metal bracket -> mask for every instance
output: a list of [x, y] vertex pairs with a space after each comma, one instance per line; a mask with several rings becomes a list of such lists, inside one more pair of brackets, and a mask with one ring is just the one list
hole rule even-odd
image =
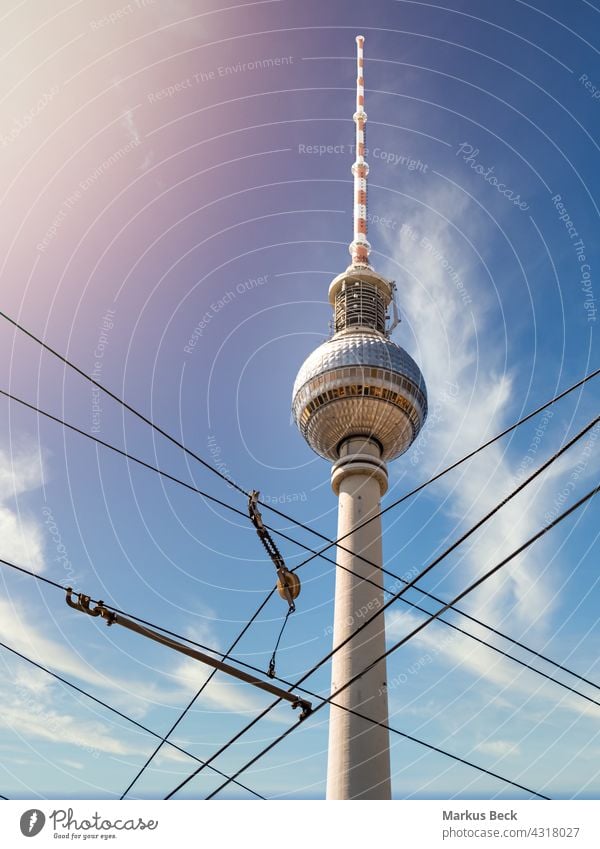
[[298, 698], [292, 705], [293, 710], [299, 707], [302, 709], [300, 714], [298, 718], [300, 722], [307, 718], [312, 712], [312, 704], [306, 700]]
[[173, 639], [164, 633], [160, 633], [120, 614], [108, 610], [102, 601], [98, 601], [94, 608], [90, 607], [92, 601], [90, 596], [81, 593], [77, 594], [78, 601], [73, 600], [73, 590], [69, 586], [66, 590], [66, 602], [72, 608], [93, 617], [100, 617], [106, 620], [107, 625], [118, 624], [129, 630], [203, 663], [213, 668], [269, 693], [290, 703], [294, 709], [298, 707], [302, 708], [300, 720], [304, 719], [310, 714], [312, 707], [311, 703], [301, 699], [289, 690], [285, 690], [259, 678], [255, 675], [247, 672], [223, 661]]
[[390, 336], [401, 320], [398, 307], [397, 300], [397, 289], [395, 281], [390, 281], [392, 288], [392, 300], [391, 304], [392, 308], [392, 318], [391, 323], [387, 330], [388, 337]]
[[93, 602], [97, 605], [93, 608], [90, 607], [92, 600], [90, 596], [80, 593], [76, 594], [78, 601], [73, 601], [73, 591], [71, 587], [67, 587], [66, 592], [66, 601], [67, 605], [74, 609], [94, 617], [100, 616], [106, 620], [108, 626], [112, 625], [116, 619], [116, 614], [108, 610], [104, 605], [104, 601]]

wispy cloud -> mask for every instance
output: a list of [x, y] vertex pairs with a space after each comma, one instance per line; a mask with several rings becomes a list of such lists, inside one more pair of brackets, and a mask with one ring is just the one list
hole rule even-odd
[[[485, 280], [488, 272], [469, 242], [447, 222], [445, 214], [457, 223], [467, 218], [468, 204], [448, 189], [427, 198], [423, 212], [413, 212], [398, 240], [391, 241], [394, 257], [414, 278], [400, 291], [402, 307], [419, 349], [414, 352], [427, 380], [431, 414], [422, 436], [411, 450], [408, 460], [423, 478], [439, 470], [509, 424], [513, 411], [514, 378], [505, 368], [504, 349], [496, 347], [489, 323]], [[553, 608], [553, 590], [549, 576], [539, 579], [543, 564], [539, 549], [526, 558], [520, 558], [476, 592], [478, 614], [491, 623], [510, 620], [518, 627], [543, 628]], [[494, 444], [440, 484], [445, 493], [445, 512], [455, 520], [457, 532], [475, 521], [515, 486], [515, 471], [502, 443]], [[463, 550], [462, 558], [454, 567], [461, 587], [518, 545], [543, 524], [543, 505], [528, 493], [526, 510], [521, 499], [514, 499]], [[437, 574], [450, 574], [449, 563], [444, 563]], [[397, 220], [406, 220], [400, 210]], [[531, 604], [534, 592], [536, 604]]]
[[475, 748], [478, 751], [498, 758], [513, 755], [519, 755], [520, 751], [519, 747], [516, 743], [504, 740], [489, 740], [478, 743]]
[[23, 512], [17, 498], [39, 488], [42, 482], [42, 469], [39, 453], [30, 449], [10, 454], [0, 449], [0, 557], [27, 566], [38, 573], [44, 571], [43, 537], [39, 524]]
[[[490, 289], [493, 280], [480, 255], [464, 233], [447, 222], [470, 221], [469, 233], [474, 235], [469, 207], [463, 197], [448, 189], [424, 197], [425, 205], [420, 213], [401, 205], [393, 216], [408, 224], [401, 231], [388, 234], [390, 254], [410, 278], [410, 284], [401, 286], [400, 299], [405, 318], [401, 344], [408, 343], [407, 324], [414, 341], [409, 345], [427, 380], [431, 415], [423, 433], [405, 460], [424, 480], [511, 424], [519, 410], [514, 398], [515, 378], [506, 368], [504, 343], [495, 343], [488, 301], [480, 293]], [[550, 633], [557, 596], [559, 562], [549, 567], [544, 544], [537, 544], [460, 603], [488, 624], [543, 647], [545, 634]], [[569, 474], [575, 460], [571, 459], [554, 468], [553, 474], [536, 482], [507, 505], [434, 573], [446, 581], [443, 594], [449, 598], [450, 587], [463, 588], [513, 550], [545, 524], [545, 511], [561, 477]], [[522, 479], [504, 441], [494, 444], [437, 485], [443, 499], [442, 512], [455, 523], [446, 542], [451, 542], [509, 493]], [[416, 644], [443, 657], [444, 667], [459, 666], [483, 682], [556, 702], [556, 687], [530, 675], [516, 676], [512, 662], [491, 656], [489, 649], [463, 638], [435, 647], [439, 633], [427, 628]], [[404, 613], [388, 617], [390, 633], [405, 634], [419, 619]], [[582, 714], [597, 712], [582, 700], [567, 696], [560, 704]], [[549, 437], [549, 445], [563, 437]], [[480, 636], [486, 636], [483, 629], [475, 631]]]

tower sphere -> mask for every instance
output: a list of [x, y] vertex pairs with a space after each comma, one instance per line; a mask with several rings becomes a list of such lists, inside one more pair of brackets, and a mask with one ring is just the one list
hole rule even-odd
[[406, 351], [388, 338], [386, 327], [386, 312], [393, 296], [392, 285], [368, 266], [352, 265], [331, 283], [329, 294], [335, 317], [335, 335], [311, 353], [299, 370], [293, 389], [292, 406], [295, 421], [304, 437], [315, 452], [332, 461], [339, 460], [339, 450], [344, 441], [353, 437], [365, 437], [379, 444], [382, 461], [391, 460], [406, 451], [418, 435], [427, 415], [427, 399], [425, 381], [418, 366]]

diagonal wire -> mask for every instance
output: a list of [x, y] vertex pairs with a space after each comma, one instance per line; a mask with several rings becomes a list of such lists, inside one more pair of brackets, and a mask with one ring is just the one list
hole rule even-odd
[[[126, 409], [143, 421], [206, 468], [231, 485], [240, 492], [248, 497], [249, 493], [201, 457], [189, 449], [177, 439], [161, 428], [114, 393], [107, 389], [82, 370], [2, 311], [0, 311], [0, 317], [2, 317], [18, 329], [98, 388], [119, 403]], [[502, 432], [501, 437], [555, 401], [600, 372], [598, 369], [570, 389], [564, 392]], [[333, 545], [339, 545], [340, 540], [331, 543], [328, 538], [280, 511], [270, 505], [264, 504], [268, 509], [329, 542]], [[449, 471], [495, 441], [499, 436], [493, 438], [479, 447], [447, 469]], [[445, 472], [443, 471], [415, 490], [410, 494], [413, 494], [440, 477]], [[380, 515], [400, 503], [407, 495], [386, 508]], [[349, 533], [353, 533], [376, 517], [372, 517]], [[213, 672], [204, 686], [212, 679]]]
[[[390, 730], [394, 733], [398, 734], [402, 736], [407, 737], [407, 739], [412, 739], [416, 742], [421, 744], [430, 749], [441, 752], [441, 753], [446, 754], [450, 757], [454, 759], [472, 766], [477, 769], [479, 769], [479, 767], [478, 766], [458, 757], [446, 752], [443, 750], [439, 749], [439, 748], [425, 742], [412, 737], [409, 735], [404, 734], [404, 732], [401, 732], [397, 729], [390, 727], [389, 730]], [[18, 570], [19, 571], [24, 572], [28, 574], [37, 579], [39, 579], [54, 586], [64, 590], [64, 588], [60, 585], [53, 581], [51, 581], [33, 573], [28, 570], [24, 569], [25, 568], [15, 566], [15, 564], [12, 564], [5, 561], [0, 561], [1, 562], [5, 562], [6, 564], [7, 565], [12, 566]], [[246, 728], [242, 730], [239, 735], [238, 736], [237, 734], [235, 739], [246, 731], [253, 724], [275, 706], [280, 700], [277, 700], [274, 704], [267, 708], [265, 712], [258, 717]], [[301, 687], [298, 684], [298, 689], [304, 690], [304, 692], [306, 692], [318, 698], [322, 699], [323, 697], [311, 692], [311, 691]], [[358, 716], [362, 717], [362, 718], [367, 720], [372, 723], [374, 722], [371, 718], [363, 716], [363, 715], [355, 711], [350, 710], [351, 714], [352, 713], [354, 713]], [[441, 611], [436, 612], [438, 613], [431, 615], [430, 613], [430, 619], [427, 621], [433, 621], [433, 619], [438, 618], [443, 610]], [[323, 705], [320, 705], [318, 709], [333, 698], [337, 694], [333, 694], [328, 700], [324, 700], [322, 704]], [[485, 768], [481, 768], [481, 771], [487, 772], [489, 774], [496, 776], [496, 774], [484, 769]], [[311, 674], [315, 670], [311, 670], [303, 679], [302, 677], [301, 681], [305, 680], [306, 677]], [[515, 785], [523, 789], [527, 790], [527, 792], [536, 792], [534, 791], [529, 791], [529, 789], [528, 788], [524, 788], [520, 785]], [[229, 743], [225, 744], [225, 748], [226, 748], [234, 741], [229, 741]], [[337, 646], [331, 654], [338, 650], [341, 646]], [[361, 628], [354, 632], [354, 634], [348, 639], [351, 639]], [[349, 710], [350, 709], [345, 708], [345, 706], [338, 705], [338, 707]], [[560, 516], [553, 524], [556, 524], [561, 518]], [[210, 765], [210, 761], [206, 761], [204, 765]], [[325, 660], [320, 662], [315, 669], [324, 662], [327, 658]], [[195, 775], [196, 774], [204, 767], [200, 767], [200, 769], [196, 771]], [[290, 689], [294, 689], [294, 685], [290, 685]], [[223, 787], [230, 783], [229, 780], [223, 786]], [[501, 776], [497, 776], [503, 780], [506, 780]], [[211, 759], [212, 760], [218, 755], [214, 755]], [[513, 557], [517, 554], [516, 553], [512, 553], [514, 554], [510, 556]], [[577, 505], [571, 509], [576, 509]], [[447, 604], [445, 609], [447, 609], [449, 605], [448, 606]], [[562, 518], [566, 515], [568, 514], [564, 514]], [[290, 682], [283, 682], [287, 684]], [[549, 527], [545, 529], [548, 530], [550, 526]], [[425, 625], [421, 626], [425, 628]], [[572, 511], [566, 511], [568, 512], [566, 513], [570, 512]], [[144, 620], [139, 620], [142, 621], [146, 621]], [[284, 680], [282, 679], [277, 679], [280, 680]], [[364, 624], [368, 624], [368, 622]], [[545, 531], [541, 532], [544, 533]], [[531, 542], [530, 540], [529, 545]], [[232, 780], [235, 780], [235, 776], [234, 779]], [[132, 617], [135, 618], [137, 617]], [[427, 624], [429, 623], [424, 623]], [[194, 641], [189, 641], [192, 642]], [[217, 753], [218, 754], [221, 752]]]
[[[263, 675], [265, 671], [236, 657], [232, 657], [229, 652], [222, 652], [165, 627], [109, 604], [103, 602], [104, 607], [108, 609], [193, 646], [212, 653], [220, 657], [224, 660], [228, 658], [232, 660], [237, 664], [259, 675]], [[472, 639], [504, 657], [535, 673], [549, 681], [599, 707], [600, 702], [543, 671], [502, 650], [498, 647], [457, 626], [440, 616], [439, 621], [456, 631]], [[8, 566], [35, 579], [48, 583], [52, 586], [66, 592], [68, 588], [47, 579], [25, 568], [0, 558], [0, 565]], [[402, 598], [404, 603], [427, 616], [432, 615], [429, 610]], [[320, 695], [303, 687], [297, 687], [299, 691], [313, 697], [321, 699]], [[288, 680], [273, 674], [273, 679], [291, 688], [294, 687]], [[370, 579], [364, 579], [379, 589], [383, 589], [380, 585]], [[98, 600], [90, 598], [90, 603], [99, 604]], [[589, 682], [595, 689], [600, 689], [599, 685]], [[388, 594], [393, 595], [390, 590], [384, 589]], [[167, 735], [163, 738], [166, 742]]]
[[[108, 710], [147, 733], [156, 738], [161, 739], [161, 735], [99, 698], [93, 695], [84, 689], [32, 659], [14, 648], [0, 641], [0, 647], [13, 654], [77, 692]], [[169, 740], [169, 746], [201, 764], [205, 763], [202, 759]], [[240, 782], [234, 781], [240, 787], [261, 799], [266, 798]], [[210, 769], [223, 777], [229, 777], [217, 768], [210, 765]]]
[[[94, 436], [67, 422], [1, 389], [0, 394], [112, 451], [209, 500], [247, 519], [244, 512], [147, 462], [99, 438]], [[600, 690], [594, 682], [514, 638], [491, 626], [474, 616], [456, 607], [455, 612], [549, 664]], [[296, 571], [317, 557], [347, 571], [351, 571], [323, 553], [337, 543], [333, 542], [318, 551], [280, 531], [265, 525], [267, 529], [300, 547], [311, 552], [311, 556], [307, 558], [290, 571]], [[377, 567], [384, 574], [406, 585], [408, 582], [402, 577], [384, 567]], [[436, 595], [419, 587], [414, 587], [417, 592], [440, 604], [444, 601]], [[384, 511], [406, 499], [428, 484], [427, 482], [408, 493]], [[355, 554], [357, 558], [369, 565], [378, 566], [359, 554]], [[403, 598], [405, 604], [427, 613], [427, 611]], [[380, 585], [367, 578], [362, 579], [381, 589]], [[461, 632], [475, 639], [479, 639], [472, 634], [459, 628]], [[571, 391], [579, 385], [579, 382], [565, 392]], [[445, 619], [441, 619], [446, 624], [456, 628]], [[456, 467], [455, 463], [445, 471]], [[437, 474], [436, 479], [445, 472]], [[391, 592], [384, 587], [384, 592]], [[563, 397], [564, 393], [557, 397]], [[463, 460], [468, 459], [469, 454]]]
[[149, 418], [116, 394], [97, 381], [87, 373], [18, 322], [0, 310], [0, 316], [59, 360], [82, 377], [111, 398], [170, 442], [181, 449], [200, 464], [244, 495], [248, 497], [249, 493], [210, 463], [185, 446], [182, 442], [157, 425]]
[[[574, 505], [555, 519], [527, 541], [482, 578], [473, 584], [469, 588], [438, 611], [430, 616], [426, 623], [415, 630], [415, 633], [437, 618], [454, 603], [480, 584], [484, 580], [527, 548], [542, 536], [566, 518], [599, 491], [600, 487], [596, 487]], [[339, 644], [299, 679], [295, 686], [299, 686], [348, 642], [353, 639], [379, 615], [393, 600], [392, 599]], [[216, 752], [206, 763], [210, 763], [230, 746], [279, 703], [282, 699], [277, 699]], [[242, 767], [235, 775], [236, 777], [291, 733], [296, 726], [291, 726], [256, 757]], [[318, 712], [322, 707], [359, 677], [367, 671], [366, 667], [361, 673], [336, 691], [320, 705], [313, 709], [312, 714]], [[169, 799], [199, 773], [205, 767], [201, 767], [196, 770], [168, 794], [164, 799]]]
[[[154, 751], [149, 757], [141, 768], [136, 775], [128, 787], [124, 792], [121, 798], [123, 798], [130, 790], [139, 779], [143, 773], [148, 767], [156, 755], [160, 750], [164, 742], [167, 741], [170, 735], [175, 729], [187, 714], [193, 705], [201, 694], [204, 689], [208, 684], [216, 672], [216, 670], [211, 673], [210, 676], [184, 710], [179, 718], [169, 730], [165, 736], [161, 741]], [[507, 653], [500, 650], [488, 643], [486, 643], [468, 632], [462, 631], [462, 629], [457, 629], [459, 630], [477, 640], [477, 641], [487, 645], [495, 651], [507, 657], [511, 658], [521, 665], [536, 672], [541, 675], [549, 678], [557, 683], [561, 686], [567, 689], [576, 694], [577, 694], [592, 702], [596, 701], [589, 697], [570, 687], [560, 682], [555, 679], [551, 678], [551, 676], [547, 676], [542, 672], [529, 665], [518, 659], [513, 657]], [[550, 458], [550, 460], [534, 473], [530, 478], [523, 482], [522, 486], [519, 488], [521, 489], [534, 477], [542, 471], [548, 466], [550, 462], [554, 461], [560, 454], [573, 444], [573, 442], [585, 433], [589, 428], [593, 426], [594, 422], [592, 422], [588, 427], [572, 440], [563, 447], [554, 458]], [[264, 606], [268, 600], [268, 597], [263, 604], [259, 609], [254, 615], [251, 620], [245, 628], [241, 635], [237, 638], [233, 645], [230, 647], [229, 651], [232, 651], [235, 646], [239, 640], [248, 629], [250, 625], [254, 620], [260, 611]], [[556, 666], [558, 666], [568, 672], [572, 672], [560, 664], [558, 664], [554, 661], [549, 661]], [[443, 619], [441, 620], [451, 627], [456, 628], [455, 626]], [[393, 576], [393, 577], [398, 578], [398, 576], [396, 576], [392, 573], [389, 573], [388, 570], [382, 570]], [[422, 608], [420, 608], [416, 605], [413, 605], [422, 611], [428, 614], [428, 611], [426, 611]], [[545, 659], [541, 653], [534, 653], [540, 656]], [[375, 583], [369, 579], [366, 579], [371, 583]], [[409, 604], [406, 599], [401, 599]], [[485, 625], [485, 623], [481, 623], [486, 627], [490, 627]], [[402, 581], [406, 586], [407, 582]], [[480, 621], [475, 619], [476, 623]], [[459, 543], [455, 543], [455, 547]], [[442, 556], [446, 556], [447, 552]], [[470, 617], [468, 618], [474, 619], [474, 617]], [[525, 648], [529, 648], [522, 644]], [[587, 678], [582, 680], [587, 681]], [[507, 637], [507, 639], [513, 639], [508, 637]], [[575, 675], [577, 673], [570, 673]], [[440, 558], [436, 561], [439, 562]], [[427, 595], [431, 595], [428, 592]], [[495, 628], [490, 630], [496, 630]], [[226, 658], [229, 655], [225, 655]], [[581, 678], [583, 676], [577, 676]], [[107, 447], [112, 447], [111, 445]], [[341, 568], [346, 568], [345, 566]], [[505, 634], [501, 636], [506, 636]], [[592, 683], [591, 681], [587, 683]], [[592, 686], [597, 686], [596, 684]], [[377, 584], [374, 585], [378, 586]]]
[[[416, 627], [412, 631], [333, 693], [311, 712], [315, 714], [378, 663], [406, 643], [454, 604], [461, 600], [553, 528], [565, 519], [600, 491], [600, 486], [596, 486], [573, 505], [545, 526], [505, 558], [478, 578], [437, 612], [433, 613], [428, 620]], [[236, 778], [288, 736], [297, 726], [290, 727], [237, 771], [234, 776]], [[375, 617], [371, 617], [316, 665], [297, 682], [302, 682], [331, 657], [332, 654], [356, 636]], [[200, 767], [165, 797], [170, 798], [183, 787], [205, 767]], [[229, 784], [232, 779], [229, 779], [206, 798], [212, 798]], [[224, 746], [206, 762], [209, 763], [227, 747]], [[541, 798], [549, 799], [540, 793], [528, 789], [528, 791]], [[252, 723], [236, 735], [236, 739], [250, 727]], [[267, 708], [256, 721], [272, 708]], [[527, 789], [510, 781], [511, 784]]]
[[[332, 541], [325, 536], [270, 504], [259, 502], [268, 510], [326, 541], [329, 548], [335, 545], [347, 551], [340, 543], [348, 536], [395, 507], [407, 498], [415, 494], [487, 447], [525, 422], [588, 381], [600, 374], [600, 367], [582, 379], [501, 432], [466, 455], [378, 513], [366, 520], [340, 539]], [[180, 448], [188, 455], [247, 497], [251, 494], [203, 458], [197, 454], [113, 392], [105, 387], [68, 359], [4, 312], [0, 310], [0, 316], [93, 385], [106, 394], [173, 444]]]
[[[118, 711], [75, 685], [71, 684], [71, 683], [42, 666], [38, 664], [6, 645], [0, 642], [0, 645], [31, 663], [37, 666], [41, 669], [69, 686], [101, 704], [105, 707], [144, 729], [154, 736], [159, 738], [161, 741], [154, 754], [158, 751], [158, 748], [166, 742], [175, 748], [179, 749], [180, 748], [166, 739], [171, 732], [170, 732], [163, 738], [149, 729]], [[473, 767], [492, 776], [509, 783], [514, 784], [501, 776], [484, 768], [471, 763], [462, 758], [451, 753], [449, 753], [434, 745], [424, 741], [418, 738], [400, 731], [390, 726], [386, 726], [390, 731], [436, 752], [444, 754], [453, 759], [460, 762]], [[65, 589], [54, 582], [48, 581], [40, 576], [21, 567], [18, 567], [6, 561], [0, 560], [0, 562], [13, 567], [20, 571], [30, 575], [35, 578], [43, 580], [60, 589]], [[341, 705], [337, 706], [345, 710], [346, 710], [371, 723], [376, 723], [371, 718], [363, 715], [357, 711], [352, 710]], [[322, 696], [306, 688], [299, 686], [298, 689], [318, 699], [323, 700], [323, 704], [327, 703]], [[180, 749], [182, 752], [199, 761], [202, 766], [209, 766], [209, 768], [214, 769], [208, 761], [204, 762], [190, 754], [184, 750]], [[280, 700], [278, 700], [268, 708], [255, 720], [250, 724], [252, 725], [273, 708]], [[239, 783], [235, 777], [232, 777], [232, 781], [256, 795], [260, 795], [246, 787], [245, 785]], [[281, 678], [276, 678], [280, 681], [293, 689], [293, 685]], [[526, 788], [517, 784], [515, 786], [533, 793], [536, 791], [530, 791]], [[187, 641], [193, 644], [199, 645], [203, 648], [207, 648], [192, 640]], [[142, 768], [134, 780], [137, 780], [143, 771]], [[214, 770], [225, 777], [227, 777], [219, 770]], [[144, 767], [146, 768], [151, 759], [149, 758]], [[242, 730], [241, 734], [248, 730], [248, 727]], [[128, 791], [127, 789], [121, 798], [125, 796]], [[232, 741], [229, 741], [226, 747], [230, 745]], [[132, 614], [126, 614], [133, 618], [137, 618], [130, 615]], [[211, 759], [212, 760], [218, 755], [214, 755]], [[133, 786], [133, 782], [131, 782], [130, 787]], [[256, 670], [255, 667], [249, 667]], [[138, 620], [144, 622], [146, 620]], [[145, 623], [149, 625], [153, 623]], [[160, 626], [152, 626], [156, 628]], [[109, 608], [115, 610], [115, 608]], [[227, 655], [223, 655], [225, 658]], [[248, 666], [248, 664], [242, 664]], [[179, 636], [175, 634], [174, 636]]]
[[[186, 715], [215, 675], [217, 670], [213, 669], [209, 676], [164, 736], [158, 735], [160, 742], [137, 773], [120, 798], [123, 799], [144, 772], [170, 736]], [[228, 649], [226, 653], [217, 652], [210, 647], [200, 646], [214, 653], [221, 655], [223, 659], [227, 658], [266, 605], [275, 592], [274, 587], [267, 595]], [[4, 559], [0, 557], [0, 564], [7, 566], [21, 573], [32, 577], [46, 584], [65, 592], [68, 588], [53, 580]], [[135, 620], [159, 629], [174, 636], [179, 636], [174, 633], [145, 620], [121, 610], [111, 605], [105, 604], [104, 606], [111, 610], [129, 617]], [[179, 637], [189, 642], [200, 645], [184, 637]], [[92, 603], [98, 603], [97, 600], [91, 599]], [[255, 670], [262, 674], [262, 670]]]

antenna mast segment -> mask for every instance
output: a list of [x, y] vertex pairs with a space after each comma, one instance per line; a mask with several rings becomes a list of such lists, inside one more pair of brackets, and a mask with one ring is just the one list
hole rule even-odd
[[364, 110], [364, 61], [363, 52], [364, 36], [357, 36], [357, 80], [356, 111], [353, 118], [356, 124], [356, 160], [352, 166], [352, 173], [354, 177], [354, 238], [349, 247], [353, 266], [369, 266], [370, 245], [366, 238], [367, 230], [367, 178], [369, 169], [365, 159], [365, 124], [368, 116]]

